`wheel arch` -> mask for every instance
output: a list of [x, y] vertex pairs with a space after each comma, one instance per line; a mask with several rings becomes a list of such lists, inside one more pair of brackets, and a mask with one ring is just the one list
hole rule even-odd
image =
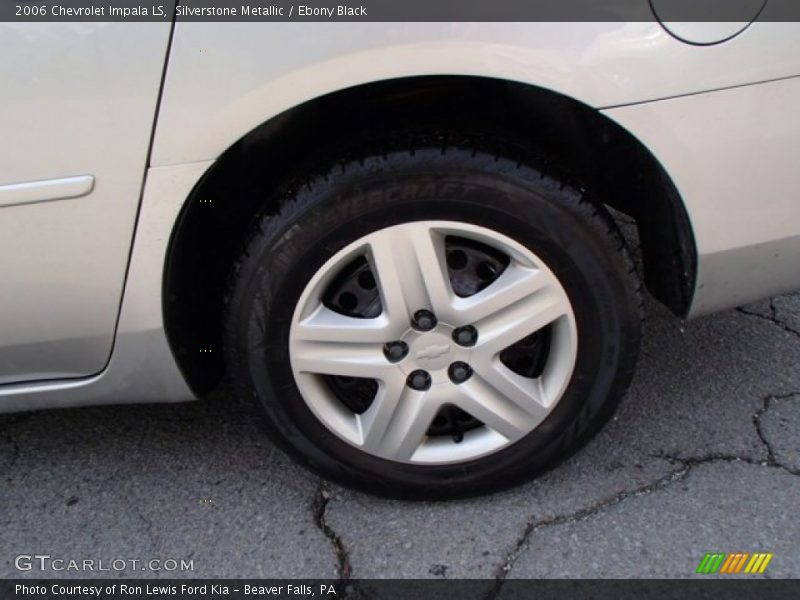
[[267, 120], [236, 141], [208, 169], [187, 198], [174, 227], [168, 249], [163, 286], [163, 310], [167, 336], [178, 363], [193, 391], [202, 396], [221, 380], [226, 370], [222, 356], [222, 312], [228, 278], [246, 232], [256, 215], [274, 210], [280, 201], [270, 192], [313, 154], [330, 152], [345, 141], [409, 127], [418, 130], [462, 128], [507, 137], [549, 159], [549, 167], [568, 177], [573, 184], [592, 190], [594, 197], [635, 220], [641, 242], [645, 281], [650, 292], [676, 314], [685, 315], [690, 307], [695, 283], [697, 256], [690, 220], [673, 182], [653, 154], [627, 130], [588, 105], [550, 90], [509, 80], [457, 75], [410, 77], [373, 82], [333, 92], [308, 101]]

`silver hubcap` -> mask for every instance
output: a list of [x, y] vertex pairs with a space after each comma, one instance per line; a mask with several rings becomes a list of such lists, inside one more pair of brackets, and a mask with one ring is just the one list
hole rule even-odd
[[[493, 230], [459, 222], [424, 220], [381, 229], [349, 245], [332, 257], [306, 286], [294, 314], [290, 332], [291, 367], [301, 395], [314, 414], [334, 434], [363, 451], [389, 460], [419, 464], [446, 464], [474, 459], [497, 451], [531, 433], [556, 406], [568, 384], [576, 361], [577, 339], [574, 314], [566, 292], [550, 269], [528, 248]], [[454, 237], [482, 244], [507, 256], [507, 265], [491, 283], [466, 298], [455, 294], [447, 261], [446, 240]], [[379, 315], [368, 319], [349, 316], [327, 306], [322, 297], [335, 278], [358, 257], [364, 257], [375, 279], [381, 307]], [[549, 348], [544, 365], [534, 377], [520, 375], [501, 361], [501, 352], [548, 326]], [[374, 380], [377, 389], [367, 409], [359, 414], [345, 406], [327, 384], [324, 375]], [[456, 407], [479, 424], [458, 435], [430, 435], [432, 422], [445, 407]], [[435, 324], [425, 331], [413, 325], [421, 310], [433, 315]], [[458, 343], [457, 328], [466, 328], [476, 336], [467, 344]], [[391, 344], [402, 349], [402, 358], [389, 357], [386, 347]]]

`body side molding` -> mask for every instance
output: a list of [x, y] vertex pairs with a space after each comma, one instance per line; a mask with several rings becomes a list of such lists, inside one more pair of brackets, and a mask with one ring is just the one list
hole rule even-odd
[[69, 177], [0, 185], [0, 207], [11, 206], [75, 198], [87, 195], [93, 190], [95, 179], [93, 175], [82, 175]]

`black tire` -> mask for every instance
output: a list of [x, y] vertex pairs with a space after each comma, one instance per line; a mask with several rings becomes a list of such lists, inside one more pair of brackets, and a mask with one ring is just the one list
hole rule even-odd
[[[554, 466], [586, 442], [611, 415], [634, 373], [641, 335], [641, 300], [639, 279], [621, 236], [608, 212], [581, 192], [531, 165], [464, 143], [445, 147], [420, 146], [411, 150], [375, 153], [342, 162], [285, 190], [278, 212], [260, 217], [233, 273], [226, 314], [226, 358], [231, 376], [243, 393], [256, 399], [263, 409], [269, 436], [298, 461], [327, 478], [380, 495], [422, 499], [475, 495], [509, 487]], [[425, 466], [390, 461], [362, 452], [331, 433], [310, 411], [293, 380], [288, 347], [289, 329], [295, 305], [309, 280], [322, 264], [347, 244], [377, 229], [406, 221], [444, 219], [487, 225], [533, 250], [553, 270], [572, 302], [578, 330], [578, 354], [572, 378], [558, 405], [534, 431], [515, 443], [485, 457], [458, 464]]]

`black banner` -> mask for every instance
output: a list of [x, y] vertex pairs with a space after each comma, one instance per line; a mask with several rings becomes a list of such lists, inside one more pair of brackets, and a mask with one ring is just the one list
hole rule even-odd
[[263, 580], [148, 580], [118, 579], [0, 580], [0, 597], [4, 600], [146, 600], [156, 599], [173, 600], [262, 600], [269, 599], [288, 600], [325, 599], [450, 600], [478, 599], [505, 600], [562, 600], [566, 598], [572, 600], [673, 600], [725, 598], [731, 600], [780, 600], [797, 597], [800, 592], [800, 580], [726, 579], [697, 579], [680, 580], [436, 580], [291, 580], [285, 579]]
[[796, 0], [404, 0], [400, 1], [382, 0], [200, 0], [86, 0], [6, 0], [0, 4], [0, 22], [28, 22], [159, 21], [218, 22], [233, 21], [278, 22], [527, 22], [653, 21], [657, 17], [664, 21], [699, 22], [748, 22], [754, 20], [776, 22], [800, 21], [800, 3]]

